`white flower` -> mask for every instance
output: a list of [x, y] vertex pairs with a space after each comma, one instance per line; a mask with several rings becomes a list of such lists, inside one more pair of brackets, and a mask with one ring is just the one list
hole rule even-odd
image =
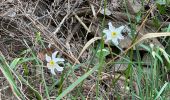
[[106, 34], [106, 38], [105, 42], [107, 42], [111, 40], [113, 43], [114, 44], [117, 46], [119, 43], [118, 44], [118, 39], [124, 39], [124, 38], [121, 33], [125, 27], [126, 26], [121, 26], [118, 28], [113, 27], [111, 22], [108, 23], [109, 29], [104, 29], [103, 32], [104, 33]]
[[65, 60], [62, 58], [56, 58], [56, 53], [57, 55], [58, 51], [55, 51], [52, 55], [52, 57], [51, 57], [46, 54], [46, 60], [48, 63], [47, 64], [47, 68], [50, 69], [52, 74], [56, 75], [54, 70], [57, 69], [59, 71], [63, 71], [63, 67], [60, 67], [58, 64], [58, 62], [62, 62]]

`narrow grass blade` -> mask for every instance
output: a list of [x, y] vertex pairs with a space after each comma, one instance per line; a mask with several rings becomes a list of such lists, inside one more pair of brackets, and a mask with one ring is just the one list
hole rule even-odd
[[11, 62], [10, 67], [12, 69], [16, 69], [16, 65], [17, 65], [21, 58], [17, 58], [15, 59]]
[[60, 100], [61, 99], [71, 91], [85, 79], [90, 75], [96, 70], [97, 70], [99, 66], [97, 65], [94, 67], [82, 76], [80, 77], [73, 83], [65, 90], [56, 98], [56, 100]]
[[24, 97], [21, 92], [18, 88], [18, 87], [15, 82], [14, 78], [9, 67], [9, 66], [6, 61], [3, 55], [1, 53], [0, 55], [0, 69], [7, 80], [10, 85], [11, 88], [13, 93], [14, 93], [14, 94], [19, 100], [22, 99], [24, 100]]
[[20, 79], [23, 83], [24, 84], [27, 86], [28, 86], [29, 89], [34, 93], [38, 100], [43, 100], [42, 96], [40, 95], [38, 91], [33, 88], [22, 76], [19, 77]]
[[168, 82], [166, 82], [158, 93], [155, 99], [153, 100], [157, 100], [160, 96], [168, 84]]

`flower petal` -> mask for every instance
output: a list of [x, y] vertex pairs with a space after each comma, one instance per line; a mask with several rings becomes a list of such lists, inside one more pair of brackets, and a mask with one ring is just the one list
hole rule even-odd
[[51, 57], [46, 54], [45, 53], [46, 58], [45, 56], [47, 62], [50, 62], [51, 61]]
[[110, 30], [106, 29], [104, 29], [103, 32], [104, 33], [106, 34], [110, 32]]
[[55, 68], [59, 71], [63, 71], [63, 67], [61, 67], [57, 64]]
[[56, 53], [57, 55], [58, 51], [55, 51], [52, 55], [52, 56], [53, 61], [56, 57]]
[[107, 36], [106, 41], [109, 41], [113, 39], [110, 37], [108, 37]]
[[55, 75], [56, 75], [55, 70], [55, 68], [52, 68], [50, 69], [52, 74]]
[[52, 65], [49, 63], [47, 63], [47, 68], [50, 69], [55, 67], [56, 63], [53, 65]]
[[111, 31], [107, 29], [105, 29], [104, 28], [103, 33], [105, 33], [107, 38], [110, 37], [111, 39]]
[[54, 62], [61, 62], [66, 61], [62, 58], [54, 58], [54, 60], [53, 58]]
[[118, 44], [118, 39], [112, 39], [113, 44], [118, 45], [119, 43]]
[[115, 30], [115, 26], [114, 28], [111, 22], [108, 23], [109, 29], [110, 31], [114, 31]]
[[124, 39], [124, 36], [121, 34], [119, 34], [118, 37], [118, 39]]
[[122, 31], [124, 28], [125, 30], [125, 26], [119, 26], [121, 27], [117, 28], [118, 30]]
[[118, 34], [121, 34], [123, 30], [125, 27], [126, 26], [120, 26], [120, 27], [115, 29]]
[[112, 37], [110, 29], [108, 33], [106, 33], [107, 38], [112, 38]]

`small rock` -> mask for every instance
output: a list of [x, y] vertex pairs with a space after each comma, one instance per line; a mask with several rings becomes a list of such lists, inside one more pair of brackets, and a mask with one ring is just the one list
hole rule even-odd
[[[108, 15], [108, 16], [112, 14], [110, 10], [107, 8], [100, 10], [100, 13], [104, 15]], [[105, 11], [105, 12], [104, 13], [104, 11]]]

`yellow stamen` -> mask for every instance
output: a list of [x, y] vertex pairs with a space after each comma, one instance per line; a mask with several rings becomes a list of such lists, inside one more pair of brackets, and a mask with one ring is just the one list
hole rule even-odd
[[116, 32], [112, 32], [111, 34], [113, 38], [114, 37], [116, 36]]
[[48, 63], [52, 66], [56, 65], [54, 64], [56, 63], [52, 60]]

